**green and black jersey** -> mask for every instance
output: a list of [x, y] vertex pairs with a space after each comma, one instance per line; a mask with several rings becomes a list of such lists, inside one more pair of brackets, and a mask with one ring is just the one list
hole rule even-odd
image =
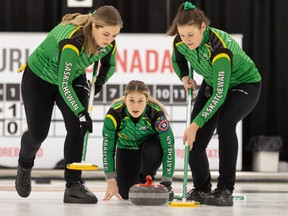
[[[211, 97], [200, 113], [196, 117], [193, 121], [201, 127], [210, 119], [223, 103], [225, 100], [228, 90], [240, 84], [249, 83], [256, 83], [261, 81], [261, 77], [254, 63], [241, 48], [235, 40], [227, 33], [208, 26], [204, 33], [202, 42], [198, 48], [194, 50], [190, 50], [186, 44], [184, 44], [178, 34], [175, 38], [173, 44], [172, 64], [175, 72], [182, 81], [182, 76], [188, 76], [190, 69], [201, 75], [207, 84], [213, 88], [213, 93]], [[189, 70], [188, 61], [191, 65]]]
[[[116, 66], [116, 43], [114, 41], [105, 48], [101, 48], [97, 54], [89, 55], [85, 52], [84, 47], [85, 39], [81, 28], [73, 25], [67, 25], [59, 24], [50, 32], [46, 38], [31, 55], [28, 60], [28, 65], [35, 74], [44, 80], [52, 84], [58, 85], [61, 94], [67, 104], [76, 116], [85, 109], [80, 102], [72, 87], [72, 81], [81, 75], [86, 73], [85, 68], [100, 60], [101, 66], [97, 79], [102, 79], [103, 83], [104, 83], [114, 74]], [[98, 67], [94, 67], [96, 71]]]
[[144, 111], [137, 122], [136, 124], [130, 115], [124, 102], [125, 101], [120, 101], [111, 107], [105, 116], [103, 129], [102, 133], [103, 137], [103, 165], [105, 174], [107, 179], [113, 178], [116, 176], [115, 171], [115, 166], [114, 157], [116, 148], [138, 150], [139, 148], [146, 138], [153, 134], [157, 134], [160, 140], [163, 152], [162, 165], [163, 168], [162, 177], [170, 179], [171, 181], [174, 173], [175, 160], [174, 141], [174, 136], [169, 123], [162, 110], [155, 104], [149, 101], [146, 106]]

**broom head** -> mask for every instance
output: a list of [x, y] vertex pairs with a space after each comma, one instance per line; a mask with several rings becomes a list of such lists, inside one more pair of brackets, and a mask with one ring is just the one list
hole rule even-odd
[[80, 163], [74, 162], [70, 164], [67, 164], [67, 169], [74, 170], [98, 170], [98, 166], [90, 163]]
[[200, 206], [200, 203], [195, 201], [188, 201], [178, 200], [175, 200], [171, 201], [168, 205], [168, 206], [173, 207], [198, 207]]

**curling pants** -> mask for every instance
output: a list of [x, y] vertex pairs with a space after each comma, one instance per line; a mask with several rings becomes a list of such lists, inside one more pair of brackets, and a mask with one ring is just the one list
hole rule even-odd
[[[28, 168], [32, 168], [34, 165], [34, 160], [38, 151], [48, 134], [50, 126], [53, 108], [54, 108], [54, 102], [60, 110], [64, 119], [64, 122], [67, 133], [65, 138], [64, 147], [64, 154], [65, 166], [69, 163], [81, 161], [83, 142], [83, 137], [81, 134], [78, 117], [73, 113], [65, 102], [60, 93], [57, 86], [49, 83], [43, 80], [32, 72], [27, 66], [22, 77], [21, 89], [27, 122], [28, 129], [22, 136], [21, 141], [21, 145], [19, 157], [19, 163], [21, 167]], [[86, 75], [82, 75], [73, 81], [73, 87], [81, 103], [86, 107], [88, 106], [88, 93], [82, 86], [87, 86], [86, 79]], [[82, 181], [81, 176], [81, 171], [69, 170], [65, 168], [65, 179], [68, 185], [74, 181]], [[62, 143], [52, 143], [55, 145], [62, 145]]]
[[[209, 143], [216, 128], [219, 142], [219, 167], [218, 188], [226, 188], [232, 191], [234, 190], [236, 167], [238, 148], [238, 143], [236, 131], [236, 125], [253, 110], [259, 98], [261, 89], [261, 82], [259, 83], [245, 84], [241, 84], [229, 90], [226, 100], [214, 116], [205, 123], [204, 126], [197, 131], [196, 138], [189, 156], [189, 164], [192, 174], [194, 187], [204, 191], [211, 189], [211, 178], [206, 150], [208, 143]], [[192, 121], [204, 106], [209, 99], [207, 96], [207, 84], [203, 81], [198, 93], [192, 113]]]

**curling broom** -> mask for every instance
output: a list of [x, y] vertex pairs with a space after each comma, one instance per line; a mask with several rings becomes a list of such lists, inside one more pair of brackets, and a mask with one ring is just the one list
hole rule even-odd
[[[88, 139], [89, 135], [89, 131], [87, 130], [85, 134], [84, 139], [83, 146], [81, 163], [78, 162], [74, 162], [70, 164], [67, 164], [67, 169], [76, 170], [98, 170], [98, 166], [90, 163], [86, 163], [86, 156]], [[94, 64], [94, 68], [93, 73], [91, 80], [91, 86], [89, 100], [88, 111], [91, 116], [93, 109], [93, 105], [95, 89], [96, 75], [97, 74], [98, 62]]]
[[[187, 198], [187, 182], [188, 176], [187, 178], [188, 173], [188, 169], [189, 151], [189, 145], [187, 141], [186, 141], [185, 145], [184, 164], [184, 168], [183, 185], [182, 198], [181, 196], [178, 200], [177, 198], [170, 202], [168, 205], [172, 207], [196, 207], [200, 206], [200, 203], [195, 201], [187, 201], [186, 196]], [[191, 121], [191, 117], [192, 97], [192, 89], [190, 88], [188, 89], [187, 104], [187, 111], [186, 116], [187, 114], [186, 123], [186, 128], [190, 125]], [[189, 76], [191, 79], [192, 74], [191, 70], [190, 69]]]

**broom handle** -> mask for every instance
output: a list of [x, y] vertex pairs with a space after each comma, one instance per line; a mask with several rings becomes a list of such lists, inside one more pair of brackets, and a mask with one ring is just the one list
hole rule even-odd
[[[94, 67], [92, 76], [91, 80], [91, 84], [89, 100], [88, 107], [88, 113], [90, 114], [90, 118], [93, 110], [94, 95], [95, 91], [95, 85], [94, 85], [96, 81], [98, 66], [98, 60], [95, 64], [94, 62]], [[82, 157], [81, 161], [84, 162], [85, 162], [86, 158], [87, 148], [89, 133], [89, 131], [87, 130], [84, 137], [83, 148], [82, 153]]]
[[[188, 169], [189, 151], [189, 146], [188, 141], [186, 141], [185, 146], [184, 163], [184, 169], [183, 186], [183, 190], [182, 199], [185, 203], [186, 200], [187, 194]], [[191, 116], [192, 98], [192, 89], [190, 88], [188, 89], [187, 104], [186, 122], [186, 127], [187, 129], [191, 122]], [[190, 68], [189, 74], [189, 78], [193, 77], [192, 76], [192, 72]]]

